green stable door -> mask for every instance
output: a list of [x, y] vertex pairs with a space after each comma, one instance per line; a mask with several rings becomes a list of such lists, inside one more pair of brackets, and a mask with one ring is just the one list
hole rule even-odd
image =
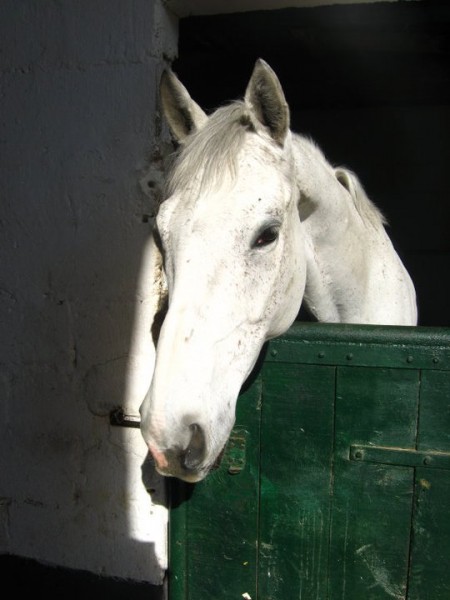
[[296, 324], [286, 335], [268, 344], [255, 374], [238, 400], [237, 422], [219, 469], [196, 485], [171, 481], [169, 600], [295, 600], [450, 600], [450, 329]]

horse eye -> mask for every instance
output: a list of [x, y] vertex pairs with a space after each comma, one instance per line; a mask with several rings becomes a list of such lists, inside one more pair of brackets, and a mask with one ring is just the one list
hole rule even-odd
[[254, 248], [261, 248], [266, 246], [274, 242], [278, 239], [279, 232], [279, 228], [275, 226], [271, 226], [266, 228], [258, 234], [253, 245]]

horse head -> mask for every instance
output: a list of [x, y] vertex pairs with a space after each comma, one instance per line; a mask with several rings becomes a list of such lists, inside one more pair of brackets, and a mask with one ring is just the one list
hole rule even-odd
[[243, 99], [220, 108], [208, 117], [172, 71], [166, 71], [161, 78], [160, 94], [164, 115], [180, 145], [168, 174], [165, 198], [159, 209], [154, 235], [161, 252], [164, 275], [168, 296], [168, 308], [158, 339], [152, 383], [141, 406], [141, 431], [160, 473], [193, 482], [205, 477], [223, 450], [235, 421], [235, 408], [240, 389], [253, 368], [265, 342], [287, 330], [295, 319], [301, 304], [305, 286], [306, 271], [303, 231], [298, 211], [288, 107], [278, 77], [264, 61], [257, 60]]

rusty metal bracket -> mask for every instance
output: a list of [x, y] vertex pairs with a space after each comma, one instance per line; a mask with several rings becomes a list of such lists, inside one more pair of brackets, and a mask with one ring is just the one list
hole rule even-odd
[[122, 408], [120, 407], [115, 409], [110, 412], [110, 423], [112, 426], [116, 426], [134, 428], [140, 428], [140, 417], [135, 415], [126, 414]]

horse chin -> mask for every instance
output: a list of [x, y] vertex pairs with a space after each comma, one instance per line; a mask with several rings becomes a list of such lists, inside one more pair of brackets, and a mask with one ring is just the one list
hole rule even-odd
[[172, 477], [177, 478], [188, 483], [196, 483], [201, 481], [210, 473], [219, 469], [222, 461], [226, 446], [226, 443], [225, 445], [216, 458], [212, 463], [201, 465], [193, 469], [188, 469], [178, 464], [172, 464], [171, 462], [164, 461], [163, 463], [157, 464], [153, 456], [153, 461], [156, 471], [161, 475], [165, 477]]
[[201, 468], [193, 470], [181, 469], [172, 469], [162, 468], [155, 466], [157, 472], [162, 476], [169, 478], [176, 478], [181, 480], [187, 483], [197, 483], [204, 479], [210, 472], [211, 468]]

